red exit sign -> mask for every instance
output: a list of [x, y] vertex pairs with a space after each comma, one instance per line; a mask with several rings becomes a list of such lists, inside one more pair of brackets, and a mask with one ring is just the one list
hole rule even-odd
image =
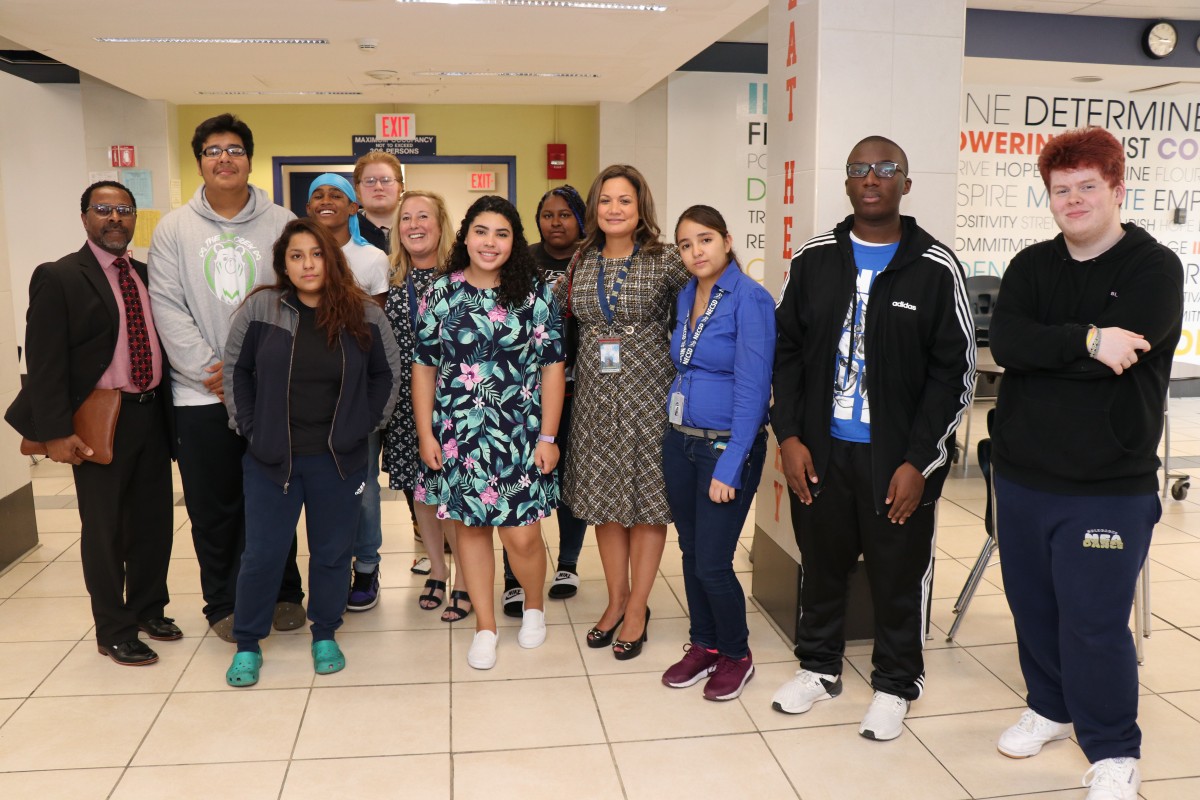
[[496, 177], [496, 172], [472, 172], [470, 175], [470, 191], [495, 191]]
[[416, 135], [415, 114], [376, 114], [376, 139], [413, 139]]

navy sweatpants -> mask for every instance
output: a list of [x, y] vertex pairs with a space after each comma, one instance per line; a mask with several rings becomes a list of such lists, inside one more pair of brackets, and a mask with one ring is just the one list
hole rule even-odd
[[1016, 626], [1020, 664], [1028, 689], [1028, 704], [1035, 712], [1056, 722], [1073, 723], [1081, 747], [1090, 762], [1117, 757], [1140, 757], [1141, 732], [1137, 724], [1138, 690], [1136, 648], [1128, 625], [1137, 578], [1147, 555], [1153, 528], [1162, 514], [1157, 494], [1130, 496], [1070, 496], [1034, 491], [995, 475], [997, 539], [1006, 594]]
[[367, 471], [365, 466], [342, 479], [331, 454], [294, 456], [287, 493], [267, 475], [248, 453], [242, 460], [246, 511], [246, 540], [238, 578], [233, 632], [240, 650], [258, 650], [258, 642], [270, 633], [275, 603], [275, 590], [282, 576], [289, 547], [302, 509], [305, 513], [310, 556], [308, 616], [314, 641], [333, 639], [335, 631], [340, 627], [346, 602], [351, 551], [361, 507]]

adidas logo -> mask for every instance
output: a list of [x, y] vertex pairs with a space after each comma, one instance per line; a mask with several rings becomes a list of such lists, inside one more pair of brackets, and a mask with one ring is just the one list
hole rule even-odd
[[901, 308], [913, 311], [918, 311], [917, 306], [904, 301], [892, 301], [892, 307]]
[[358, 488], [355, 493], [356, 496], [362, 495], [365, 490], [365, 482], [362, 482]]
[[1100, 529], [1094, 529], [1086, 532], [1083, 538], [1082, 546], [1085, 548], [1106, 549], [1123, 550], [1123, 541], [1120, 535], [1113, 531], [1104, 531]]

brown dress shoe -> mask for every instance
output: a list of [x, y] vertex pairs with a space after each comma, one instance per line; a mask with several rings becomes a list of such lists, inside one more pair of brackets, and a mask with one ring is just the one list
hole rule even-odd
[[117, 664], [124, 666], [144, 666], [158, 662], [158, 655], [139, 639], [135, 639], [110, 646], [98, 645], [98, 652], [108, 657]]
[[276, 631], [289, 631], [297, 629], [304, 625], [306, 619], [305, 608], [300, 604], [288, 602], [280, 602], [276, 604], [273, 619], [273, 626]]

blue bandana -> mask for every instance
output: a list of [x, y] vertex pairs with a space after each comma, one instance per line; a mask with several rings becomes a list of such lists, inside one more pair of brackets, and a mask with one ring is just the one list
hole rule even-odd
[[[349, 181], [342, 176], [332, 173], [325, 173], [315, 178], [310, 186], [308, 196], [310, 200], [314, 191], [321, 186], [330, 186], [337, 189], [346, 195], [350, 202], [357, 204], [357, 198], [353, 188]], [[351, 240], [361, 246], [366, 246], [370, 243], [361, 235], [358, 214], [350, 214], [348, 223]]]

